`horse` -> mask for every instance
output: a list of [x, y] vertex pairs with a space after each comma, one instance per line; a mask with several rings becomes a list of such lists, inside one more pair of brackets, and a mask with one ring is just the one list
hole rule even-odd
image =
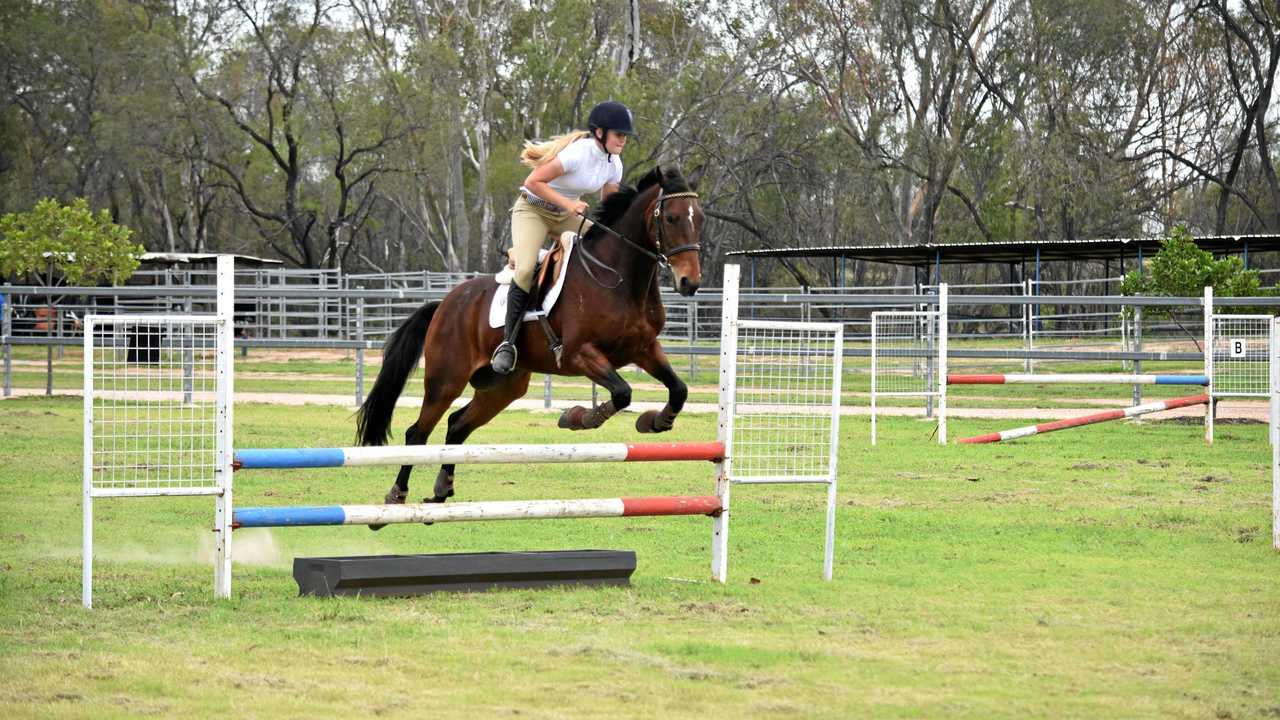
[[[357, 413], [357, 441], [362, 445], [383, 445], [390, 437], [393, 409], [420, 357], [424, 367], [424, 394], [417, 420], [404, 432], [405, 445], [424, 445], [445, 412], [470, 384], [475, 390], [470, 401], [448, 416], [445, 444], [459, 444], [527, 392], [532, 372], [586, 377], [607, 390], [610, 399], [593, 408], [573, 407], [563, 411], [557, 425], [572, 430], [594, 429], [631, 404], [631, 388], [615, 369], [633, 363], [667, 387], [668, 399], [662, 411], [648, 411], [638, 416], [635, 429], [644, 434], [670, 431], [688, 396], [687, 385], [676, 375], [657, 338], [665, 323], [665, 310], [660, 297], [660, 268], [670, 268], [675, 290], [686, 297], [695, 294], [701, 282], [700, 235], [704, 217], [696, 192], [703, 168], [699, 167], [686, 180], [678, 170], [655, 167], [633, 187], [623, 187], [608, 196], [593, 214], [594, 221], [568, 259], [560, 295], [545, 324], [527, 321], [517, 342], [518, 364], [508, 376], [490, 370], [490, 355], [502, 338], [502, 328], [490, 328], [487, 316], [494, 293], [507, 291], [490, 276], [471, 279], [455, 287], [442, 300], [427, 302], [398, 327], [383, 346], [383, 364], [372, 389]], [[454, 465], [441, 465], [432, 496], [423, 502], [443, 502], [454, 495]], [[413, 466], [404, 465], [385, 498], [390, 505], [404, 503]], [[551, 349], [558, 337], [560, 353]]]

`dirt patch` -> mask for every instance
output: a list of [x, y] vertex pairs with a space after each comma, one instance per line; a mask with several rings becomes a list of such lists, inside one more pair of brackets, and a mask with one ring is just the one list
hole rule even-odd
[[[336, 349], [288, 348], [250, 348], [247, 356], [256, 361], [278, 362], [285, 363], [292, 361], [307, 360], [315, 361], [334, 362], [350, 358], [354, 354], [354, 350]], [[380, 361], [380, 357], [370, 357], [371, 353], [366, 352], [366, 362], [370, 364]]]
[[1236, 529], [1236, 534], [1235, 541], [1238, 543], [1251, 543], [1260, 535], [1260, 528], [1254, 526], [1252, 527], [1241, 527]]
[[[1234, 417], [1224, 417], [1220, 415], [1214, 419], [1215, 425], [1247, 425], [1266, 424], [1267, 420], [1263, 418], [1232, 416]], [[1181, 425], [1204, 425], [1203, 417], [1176, 417], [1164, 421]]]

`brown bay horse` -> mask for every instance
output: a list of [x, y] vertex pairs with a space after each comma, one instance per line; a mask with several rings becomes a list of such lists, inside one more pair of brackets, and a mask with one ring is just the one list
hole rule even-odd
[[[441, 418], [469, 384], [475, 389], [471, 401], [448, 416], [445, 444], [462, 444], [468, 436], [526, 393], [532, 372], [586, 377], [609, 391], [609, 400], [592, 409], [576, 406], [563, 412], [559, 427], [578, 430], [595, 428], [631, 403], [631, 388], [616, 369], [634, 363], [669, 389], [664, 409], [640, 414], [635, 425], [641, 433], [670, 431], [687, 397], [687, 388], [673, 370], [657, 338], [666, 321], [660, 294], [660, 267], [669, 265], [677, 292], [692, 296], [701, 282], [699, 239], [704, 216], [695, 195], [701, 168], [685, 180], [678, 171], [655, 167], [633, 188], [625, 187], [607, 197], [594, 215], [595, 222], [569, 258], [561, 294], [547, 321], [563, 346], [559, 365], [541, 325], [526, 321], [517, 343], [518, 361], [512, 374], [501, 376], [489, 369], [490, 355], [501, 339], [502, 328], [491, 328], [487, 319], [494, 293], [507, 291], [490, 277], [474, 278], [455, 287], [443, 300], [429, 302], [407, 319], [386, 341], [379, 376], [357, 415], [358, 442], [363, 445], [384, 445], [389, 438], [393, 408], [420, 356], [424, 362], [424, 399], [417, 419], [405, 432], [405, 445], [423, 445]], [[430, 502], [443, 502], [453, 494], [454, 465], [443, 465], [439, 471]], [[404, 503], [413, 466], [405, 465], [385, 498], [388, 503]]]

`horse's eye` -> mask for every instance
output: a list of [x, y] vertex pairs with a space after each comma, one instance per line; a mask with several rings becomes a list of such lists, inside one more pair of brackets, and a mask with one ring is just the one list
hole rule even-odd
[[675, 224], [677, 221], [675, 216], [667, 214], [665, 218], [668, 224]]

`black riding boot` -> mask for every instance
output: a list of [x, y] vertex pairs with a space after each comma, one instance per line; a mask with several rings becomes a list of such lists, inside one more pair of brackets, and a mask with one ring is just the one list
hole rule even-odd
[[517, 359], [517, 353], [515, 345], [530, 296], [513, 281], [510, 285], [507, 301], [504, 338], [491, 357], [491, 367], [496, 373], [504, 375], [509, 374], [514, 369]]

